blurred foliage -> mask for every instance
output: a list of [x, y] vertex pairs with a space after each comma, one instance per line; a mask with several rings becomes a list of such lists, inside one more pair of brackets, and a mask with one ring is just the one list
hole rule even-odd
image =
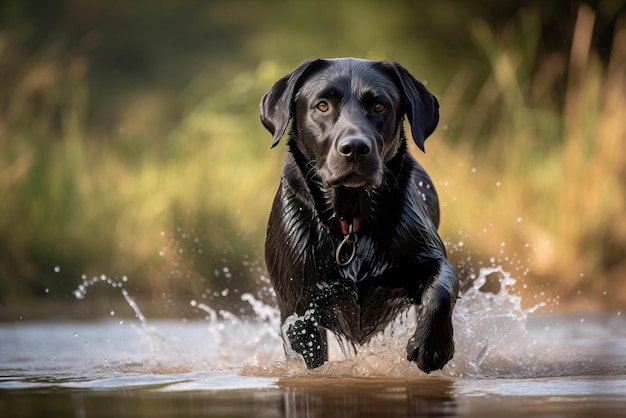
[[[497, 0], [418, 2], [404, 0], [322, 1], [317, 2], [194, 0], [171, 1], [5, 0], [0, 3], [0, 300], [5, 318], [24, 306], [33, 311], [48, 303], [68, 310], [81, 277], [128, 275], [127, 288], [139, 299], [149, 300], [157, 314], [168, 315], [182, 311], [190, 299], [208, 299], [225, 289], [231, 289], [229, 303], [236, 303], [238, 292], [264, 289], [263, 241], [266, 221], [286, 150], [269, 150], [270, 137], [258, 121], [258, 101], [274, 82], [303, 60], [315, 57], [348, 56], [396, 60], [404, 64], [440, 98], [442, 115], [439, 129], [427, 143], [427, 156], [418, 156], [437, 183], [443, 207], [442, 234], [464, 280], [485, 264], [503, 264], [524, 280], [519, 292], [553, 303], [589, 300], [608, 307], [626, 302], [626, 225], [626, 172], [624, 115], [626, 111], [626, 13], [623, 1], [570, 2], [550, 1], [501, 2]], [[99, 299], [108, 300], [104, 289]]]

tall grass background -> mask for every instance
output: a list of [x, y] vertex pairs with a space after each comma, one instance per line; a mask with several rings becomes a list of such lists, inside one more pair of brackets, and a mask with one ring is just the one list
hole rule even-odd
[[[69, 52], [52, 43], [35, 55], [19, 32], [2, 31], [0, 39], [0, 135], [0, 297], [3, 317], [22, 317], [28, 312], [68, 312], [79, 303], [81, 312], [106, 313], [119, 291], [103, 286], [89, 303], [74, 300], [72, 291], [85, 279], [102, 276], [114, 282], [126, 275], [125, 287], [150, 311], [164, 316], [189, 311], [189, 300], [225, 295], [228, 303], [237, 303], [239, 291], [267, 292], [262, 248], [266, 221], [282, 167], [286, 147], [269, 151], [270, 137], [258, 121], [258, 103], [263, 93], [297, 63], [273, 59], [271, 54], [222, 77], [223, 83], [201, 96], [207, 78], [196, 78], [176, 95], [186, 105], [173, 124], [164, 119], [164, 97], [158, 88], [127, 103], [122, 121], [108, 131], [91, 125], [89, 112], [92, 38], [86, 36], [80, 45]], [[465, 283], [483, 266], [502, 265], [518, 279], [517, 290], [529, 304], [545, 301], [548, 309], [620, 309], [626, 302], [626, 72], [626, 18], [617, 21], [609, 59], [603, 61], [591, 43], [596, 11], [583, 4], [577, 11], [570, 50], [539, 55], [542, 34], [538, 13], [523, 10], [497, 30], [478, 18], [469, 23], [472, 39], [489, 71], [476, 89], [473, 66], [461, 65], [439, 91], [433, 90], [441, 104], [441, 123], [426, 144], [426, 155], [411, 149], [433, 177], [442, 203], [441, 235]], [[393, 54], [380, 46], [365, 54], [368, 58], [398, 59], [419, 77], [420, 71]], [[331, 55], [318, 45], [311, 54]]]
[[[626, 20], [622, 19], [616, 31], [608, 65], [603, 66], [597, 55], [590, 47], [595, 15], [590, 7], [584, 5], [578, 10], [570, 54], [550, 54], [540, 62], [533, 61], [541, 34], [536, 16], [528, 12], [496, 34], [480, 21], [472, 28], [475, 38], [491, 63], [491, 74], [468, 109], [457, 103], [454, 81], [442, 97], [444, 115], [460, 114], [462, 142], [449, 148], [444, 141], [432, 141], [443, 145], [442, 155], [435, 158], [444, 164], [433, 169], [439, 178], [447, 178], [445, 195], [448, 199], [444, 213], [449, 223], [444, 229], [450, 238], [455, 236], [449, 226], [458, 225], [458, 234], [471, 240], [470, 248], [501, 265], [509, 264], [528, 278], [523, 286], [530, 301], [546, 297], [549, 305], [556, 306], [563, 301], [580, 308], [592, 302], [614, 307], [624, 303], [626, 278], [625, 252], [626, 230], [622, 221], [626, 212], [626, 155], [620, 151], [626, 143]], [[487, 147], [474, 146], [470, 140], [479, 136], [487, 123], [489, 138]], [[558, 96], [556, 84], [566, 79], [564, 93]], [[520, 33], [532, 34], [526, 43], [520, 43]], [[462, 70], [455, 83], [463, 84]]]

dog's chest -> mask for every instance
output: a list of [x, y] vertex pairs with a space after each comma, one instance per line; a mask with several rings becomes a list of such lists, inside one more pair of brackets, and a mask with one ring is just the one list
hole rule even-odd
[[355, 254], [351, 262], [339, 268], [340, 273], [343, 278], [349, 278], [358, 282], [366, 279], [370, 277], [374, 277], [381, 276], [390, 266], [386, 260], [385, 253], [380, 249], [378, 244], [368, 236], [366, 235], [358, 238], [356, 243]]
[[319, 251], [324, 253], [323, 257], [327, 260], [326, 267], [320, 272], [324, 277], [319, 278], [325, 281], [332, 282], [338, 279], [360, 282], [366, 279], [383, 275], [391, 266], [387, 258], [386, 253], [378, 242], [370, 236], [366, 234], [357, 234], [355, 244], [346, 244], [344, 239], [339, 238], [335, 235], [324, 233], [324, 238], [318, 243], [318, 256], [322, 255]]

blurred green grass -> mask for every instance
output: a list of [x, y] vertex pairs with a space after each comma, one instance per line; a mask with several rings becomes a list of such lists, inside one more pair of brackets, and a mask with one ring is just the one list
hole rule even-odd
[[[429, 87], [440, 98], [442, 119], [438, 130], [426, 143], [427, 155], [412, 150], [434, 178], [442, 203], [441, 234], [465, 281], [483, 265], [502, 265], [520, 279], [518, 290], [530, 304], [547, 300], [550, 307], [620, 307], [626, 300], [626, 155], [623, 151], [626, 134], [626, 17], [616, 20], [611, 52], [605, 58], [590, 42], [601, 9], [584, 6], [576, 10], [570, 49], [543, 52], [541, 12], [533, 8], [522, 9], [496, 26], [477, 16], [466, 20], [467, 40], [475, 48], [453, 66], [455, 55], [440, 50], [456, 38], [423, 41], [424, 51], [410, 50], [402, 39], [412, 28], [421, 36], [428, 28], [415, 29], [410, 20], [413, 5], [395, 11], [367, 1], [358, 11], [342, 6], [317, 27], [310, 18], [323, 16], [320, 8], [281, 2], [265, 7], [250, 1], [251, 14], [240, 14], [226, 2], [210, 2], [211, 15], [204, 24], [198, 16], [192, 26], [223, 34], [242, 28], [255, 29], [254, 13], [268, 20], [266, 29], [248, 38], [234, 58], [224, 48], [205, 64], [185, 68], [204, 47], [187, 45], [164, 75], [136, 82], [142, 89], [125, 80], [107, 96], [107, 86], [114, 84], [91, 57], [99, 42], [91, 29], [74, 48], [63, 48], [63, 42], [45, 42], [33, 49], [28, 32], [9, 27], [0, 32], [0, 183], [0, 297], [5, 317], [52, 302], [62, 311], [73, 301], [72, 292], [85, 276], [129, 277], [127, 286], [136, 297], [156, 305], [156, 314], [175, 314], [193, 298], [205, 298], [222, 289], [257, 290], [265, 285], [262, 253], [266, 222], [286, 149], [269, 150], [270, 139], [258, 120], [258, 103], [264, 91], [302, 59], [315, 56], [352, 55], [400, 60], [420, 78], [433, 74]], [[463, 21], [463, 8], [432, 7], [430, 16], [444, 15], [448, 27]], [[171, 74], [184, 74], [181, 87], [171, 80]], [[157, 56], [159, 64], [169, 61], [159, 53], [146, 49]], [[369, 22], [378, 21], [381, 28], [372, 31]], [[152, 37], [165, 17], [159, 15]], [[188, 2], [195, 12], [202, 2]], [[442, 74], [436, 74], [440, 65], [448, 65]], [[106, 301], [110, 288], [98, 296]], [[237, 35], [222, 42], [237, 43]], [[70, 2], [69, 10], [83, 9]]]

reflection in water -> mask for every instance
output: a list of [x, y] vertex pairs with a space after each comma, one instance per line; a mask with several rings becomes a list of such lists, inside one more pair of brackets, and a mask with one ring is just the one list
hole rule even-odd
[[279, 381], [278, 385], [283, 391], [285, 416], [312, 418], [338, 416], [361, 417], [365, 416], [380, 417], [433, 416], [456, 416], [457, 405], [452, 393], [452, 380], [447, 378], [427, 377], [414, 381], [383, 379], [357, 379], [353, 378], [331, 379], [286, 379]]
[[622, 416], [626, 406], [626, 380], [623, 376], [606, 379], [599, 377], [544, 379], [466, 379], [435, 377], [431, 376], [415, 379], [323, 378], [286, 378], [257, 381], [253, 378], [242, 378], [226, 373], [216, 382], [216, 373], [209, 375], [180, 375], [173, 378], [176, 382], [148, 385], [148, 375], [138, 375], [136, 381], [145, 385], [138, 387], [120, 387], [119, 383], [107, 389], [67, 387], [63, 384], [47, 387], [0, 390], [0, 406], [3, 416], [14, 418], [62, 416], [73, 417], [246, 417], [326, 418], [339, 417], [379, 417], [383, 418], [408, 417], [449, 417], [456, 416], [501, 417], [543, 416], [556, 417], [607, 417]]

